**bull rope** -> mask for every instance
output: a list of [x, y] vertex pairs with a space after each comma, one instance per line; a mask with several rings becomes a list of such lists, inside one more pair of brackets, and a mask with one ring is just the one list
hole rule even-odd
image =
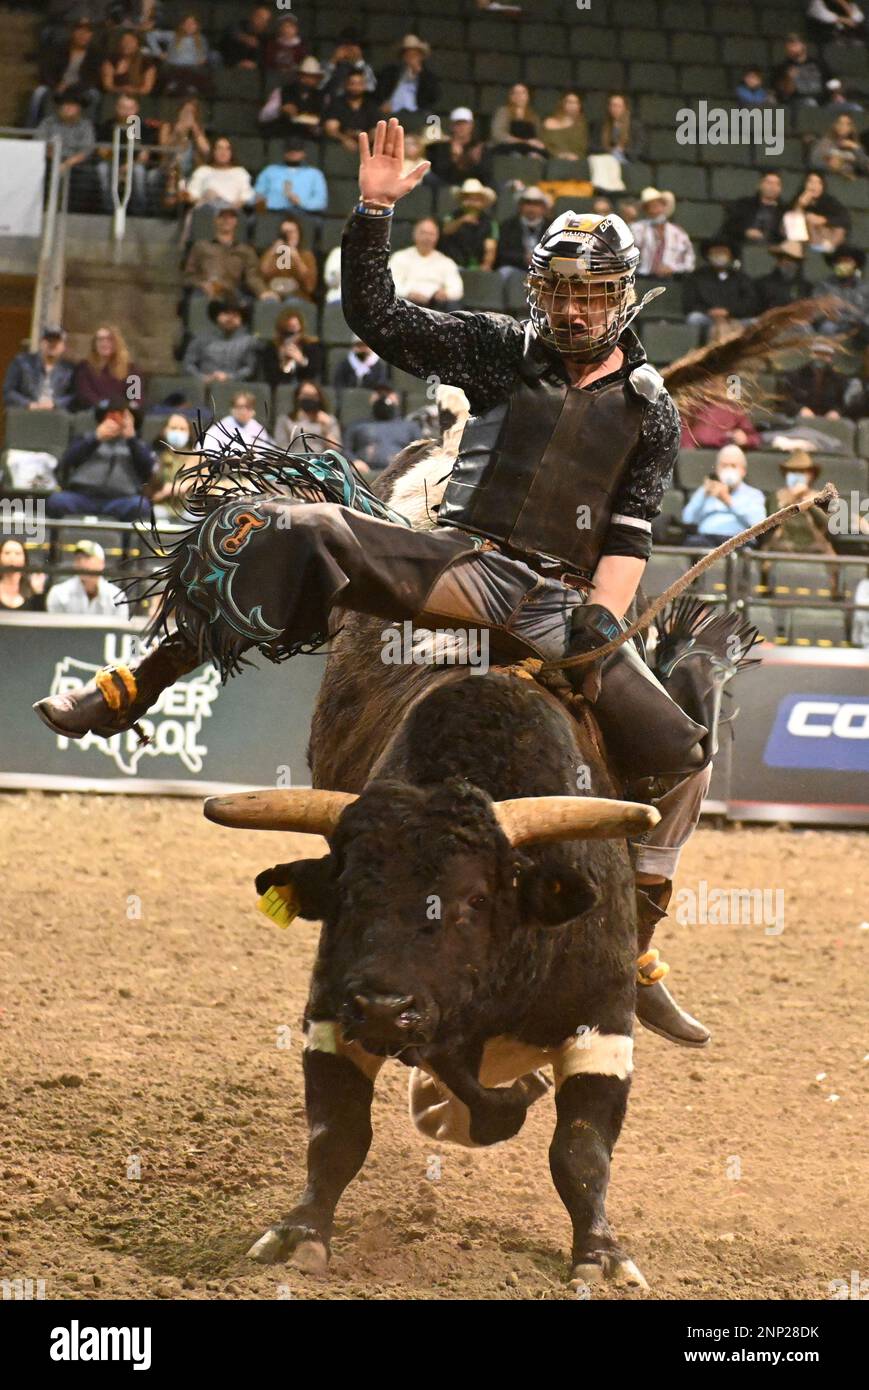
[[840, 494], [834, 484], [828, 482], [821, 492], [782, 508], [761, 521], [730, 538], [701, 558], [666, 590], [618, 637], [591, 651], [544, 663], [541, 669], [545, 672], [574, 667], [597, 661], [609, 655], [648, 627], [661, 610], [673, 601], [703, 573], [717, 561], [788, 519], [817, 506], [828, 513]]

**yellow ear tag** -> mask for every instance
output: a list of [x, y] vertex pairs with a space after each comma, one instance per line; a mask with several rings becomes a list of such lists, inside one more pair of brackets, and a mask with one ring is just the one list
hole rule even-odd
[[268, 889], [266, 893], [259, 898], [257, 905], [260, 911], [278, 926], [286, 929], [298, 914], [300, 905], [294, 889], [290, 884], [282, 887], [273, 886]]

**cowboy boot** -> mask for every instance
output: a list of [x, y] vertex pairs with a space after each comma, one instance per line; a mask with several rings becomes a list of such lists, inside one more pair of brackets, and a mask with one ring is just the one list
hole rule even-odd
[[47, 697], [35, 703], [33, 708], [39, 717], [53, 732], [71, 739], [79, 739], [91, 732], [106, 738], [135, 727], [137, 722], [156, 701], [164, 690], [202, 663], [194, 649], [175, 633], [130, 666], [114, 665], [98, 671], [93, 679], [80, 688], [60, 695]]
[[667, 915], [666, 908], [672, 892], [672, 881], [667, 881], [636, 886], [638, 950], [636, 1016], [645, 1027], [674, 1043], [694, 1047], [703, 1047], [710, 1041], [710, 1033], [706, 1028], [678, 1005], [662, 982], [670, 967], [660, 960], [658, 950], [650, 946], [657, 922]]

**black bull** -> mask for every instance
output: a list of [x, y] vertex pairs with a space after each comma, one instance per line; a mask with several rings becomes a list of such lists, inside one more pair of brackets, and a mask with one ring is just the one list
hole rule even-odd
[[257, 889], [292, 884], [300, 915], [323, 923], [306, 1013], [305, 1088], [309, 1128], [308, 1183], [298, 1204], [257, 1242], [249, 1253], [265, 1263], [293, 1259], [304, 1268], [325, 1269], [337, 1202], [366, 1159], [372, 1136], [370, 1111], [376, 1074], [390, 1055], [411, 1067], [411, 1113], [418, 1130], [431, 1140], [486, 1145], [511, 1138], [523, 1125], [528, 1106], [548, 1089], [537, 1068], [547, 1062], [554, 1068], [556, 1122], [549, 1153], [552, 1178], [573, 1222], [572, 1278], [643, 1282], [609, 1228], [604, 1205], [611, 1158], [625, 1115], [632, 1065], [636, 932], [633, 876], [624, 839], [581, 838], [517, 847], [496, 817], [495, 804], [518, 798], [619, 796], [592, 726], [581, 726], [546, 690], [513, 674], [382, 664], [382, 620], [344, 613], [315, 711], [310, 750], [314, 786], [358, 794], [329, 834], [329, 855], [275, 867], [257, 876]]

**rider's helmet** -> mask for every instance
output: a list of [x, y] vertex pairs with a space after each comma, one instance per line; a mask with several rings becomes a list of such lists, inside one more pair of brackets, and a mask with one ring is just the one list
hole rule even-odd
[[526, 284], [531, 320], [539, 338], [560, 353], [580, 361], [602, 360], [611, 352], [625, 328], [639, 312], [633, 285], [640, 254], [627, 224], [617, 215], [580, 214], [568, 210], [552, 223], [533, 250]]

